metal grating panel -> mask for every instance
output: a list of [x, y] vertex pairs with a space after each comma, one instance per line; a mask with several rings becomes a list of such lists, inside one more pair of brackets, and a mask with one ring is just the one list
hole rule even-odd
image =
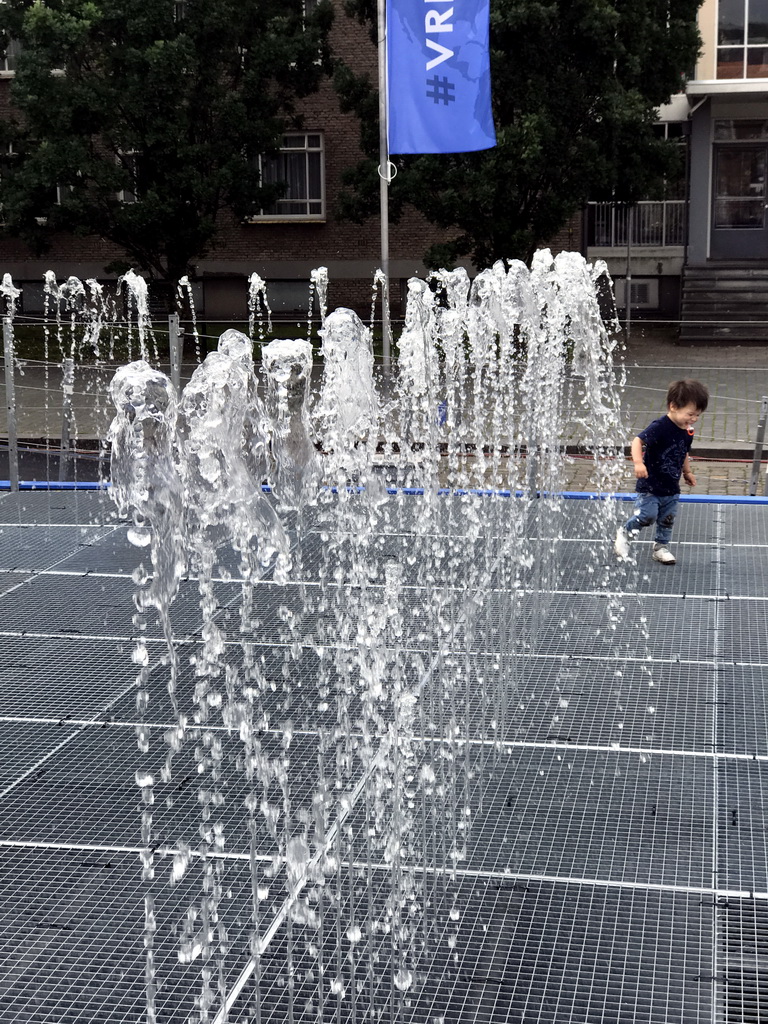
[[[93, 850], [0, 850], [0, 874], [3, 895], [0, 901], [0, 1021], [4, 1024], [62, 1024], [76, 1021], [103, 1024], [139, 1024], [147, 1018], [144, 984], [144, 897], [148, 886], [141, 881], [139, 863], [135, 854]], [[199, 901], [202, 886], [199, 867], [192, 865], [185, 879], [174, 887], [159, 884], [152, 887], [158, 926], [155, 953], [158, 986], [157, 1009], [160, 1021], [185, 1021], [191, 1018], [200, 987], [197, 967], [179, 964], [177, 953], [178, 930], [188, 907]], [[242, 913], [249, 900], [250, 879], [244, 864], [229, 864], [225, 875], [231, 896], [220, 905], [231, 948], [231, 957], [226, 970], [231, 979], [247, 960], [247, 916]]]
[[3, 715], [9, 719], [30, 717], [60, 721], [108, 716], [111, 704], [120, 694], [133, 687], [135, 668], [130, 661], [130, 644], [101, 640], [88, 642], [61, 638], [0, 638], [0, 687], [3, 697]]
[[721, 525], [721, 536], [723, 544], [747, 544], [751, 546], [768, 547], [768, 517], [764, 508], [742, 505], [722, 506], [718, 514], [718, 518]]
[[[550, 1024], [631, 1020], [640, 1024], [667, 1024], [671, 1021], [708, 1022], [712, 1020], [711, 942], [713, 909], [696, 896], [537, 882], [470, 878], [440, 886], [434, 893], [436, 923], [417, 962], [413, 989], [393, 1006], [390, 996], [391, 949], [383, 942], [373, 967], [346, 944], [339, 959], [331, 943], [324, 950], [326, 989], [320, 1014], [315, 987], [304, 979], [317, 978], [318, 958], [306, 952], [317, 936], [295, 933], [291, 949], [295, 963], [296, 1019], [352, 1022], [392, 1017], [410, 1024], [452, 1024], [541, 1021]], [[259, 986], [261, 1019], [276, 1024], [288, 1019], [288, 947], [284, 933], [263, 963]], [[244, 1022], [255, 1003], [253, 982], [236, 1005], [236, 1019]], [[344, 989], [343, 999], [328, 991], [332, 980]], [[386, 878], [375, 877], [384, 897]], [[340, 916], [348, 920], [348, 906], [341, 905]], [[329, 914], [330, 931], [336, 915]]]
[[[713, 809], [711, 768], [705, 761], [656, 755], [652, 757], [606, 752], [520, 750], [491, 758], [475, 768], [468, 803], [473, 808], [465, 858], [461, 863], [467, 870], [559, 878], [576, 878], [655, 885], [707, 886], [711, 883]], [[691, 793], [698, 795], [694, 804], [690, 802]], [[427, 825], [438, 828], [438, 820]]]
[[104, 527], [68, 526], [61, 525], [41, 527], [29, 524], [22, 526], [0, 526], [0, 568], [18, 571], [41, 571], [59, 563], [72, 553], [84, 547], [90, 547], [99, 542], [106, 532]]
[[73, 525], [110, 524], [117, 521], [115, 506], [105, 491], [56, 491], [43, 490], [5, 493], [0, 504], [0, 522], [12, 525], [27, 524], [66, 524]]
[[[600, 744], [607, 747], [614, 743], [636, 748], [711, 752], [714, 715], [715, 667], [691, 663], [661, 662], [651, 665], [631, 659], [618, 663], [613, 659], [554, 658], [543, 657], [520, 659], [514, 692], [509, 695], [506, 719], [509, 737], [518, 741], [547, 741], [559, 744]], [[500, 668], [503, 678], [511, 678], [511, 670], [506, 664]]]
[[[6, 721], [0, 723], [0, 740], [5, 753], [0, 768], [0, 790], [5, 798], [10, 788], [18, 783], [21, 778], [37, 772], [46, 759], [51, 757], [57, 749], [68, 742], [75, 734], [75, 728], [65, 722], [45, 725]], [[7, 835], [9, 831], [7, 827], [3, 832]]]
[[635, 542], [631, 550], [632, 562], [618, 565], [610, 545], [604, 544], [596, 551], [587, 547], [581, 542], [564, 542], [559, 546], [558, 561], [558, 588], [566, 591], [631, 593], [636, 594], [653, 594], [665, 597], [709, 596], [713, 593], [712, 564], [715, 548], [707, 545], [674, 546], [678, 562], [674, 569], [652, 561], [652, 542]]
[[766, 687], [768, 676], [768, 666], [724, 665], [719, 670], [718, 704], [717, 709], [718, 731], [718, 749], [725, 752], [764, 756], [768, 755], [768, 693]]
[[720, 587], [722, 591], [732, 597], [751, 597], [762, 600], [766, 599], [765, 581], [768, 576], [768, 547], [762, 548], [752, 545], [746, 545], [739, 547], [721, 546], [721, 561], [720, 566], [721, 580]]
[[740, 762], [724, 762], [719, 765], [718, 781], [720, 814], [718, 832], [719, 858], [718, 885], [723, 888], [768, 894], [768, 803], [765, 799], [766, 785], [768, 778], [768, 764], [748, 759]]
[[726, 1024], [758, 1024], [768, 1018], [768, 983], [765, 972], [765, 961], [768, 954], [768, 902], [762, 901], [730, 899], [722, 905], [720, 912], [722, 928], [722, 951], [725, 998], [723, 1013]]
[[35, 574], [27, 572], [4, 571], [0, 570], [0, 597], [12, 591], [33, 579]]
[[[714, 601], [693, 601], [674, 597], [644, 602], [631, 592], [617, 598], [604, 595], [556, 594], [549, 596], [543, 606], [537, 594], [525, 597], [516, 646], [524, 652], [538, 652], [554, 655], [645, 660], [682, 660], [711, 661], [715, 653], [715, 630], [716, 614]], [[498, 634], [498, 622], [510, 600], [502, 596], [494, 605], [488, 605], [482, 629]]]
[[[39, 842], [98, 845], [106, 840], [111, 845], [142, 847], [140, 793], [135, 778], [137, 771], [154, 774], [156, 799], [152, 812], [152, 846], [171, 847], [181, 841], [195, 847], [199, 841], [199, 787], [213, 787], [210, 774], [200, 773], [200, 731], [192, 731], [183, 749], [173, 758], [173, 778], [168, 784], [159, 781], [168, 750], [157, 742], [147, 755], [138, 754], [134, 729], [113, 724], [75, 729], [64, 725], [58, 734], [69, 741], [47, 759], [41, 756], [39, 766], [4, 796], [5, 825], [3, 839], [16, 845]], [[243, 800], [252, 790], [236, 763], [243, 750], [236, 737], [223, 735], [222, 781], [216, 785], [223, 797], [216, 813], [225, 830], [228, 851], [247, 855], [249, 847], [248, 823]], [[316, 736], [296, 735], [285, 758], [294, 813], [310, 805], [317, 773]], [[52, 744], [53, 726], [26, 726], [27, 743], [46, 754], [44, 743]], [[275, 846], [261, 818], [260, 852], [270, 856]], [[266, 752], [274, 756], [281, 751], [281, 735], [269, 735], [262, 740]], [[282, 793], [276, 783], [272, 797], [277, 805]]]
[[[87, 576], [39, 575], [22, 589], [0, 598], [3, 632], [76, 635], [87, 637], [132, 637], [138, 632], [132, 622], [134, 585], [130, 579]], [[177, 636], [181, 639], [199, 632], [200, 618], [197, 585], [191, 581], [183, 581], [172, 611], [172, 623]], [[237, 598], [240, 589], [237, 585], [221, 584], [217, 588], [223, 608]], [[155, 616], [149, 612], [147, 635], [157, 637], [162, 634], [155, 622]]]
[[768, 665], [768, 600], [751, 601], [731, 599], [723, 602], [718, 611], [719, 619], [717, 640], [719, 657], [724, 662]]
[[[611, 593], [592, 594], [581, 537], [599, 543], [594, 502], [565, 502], [559, 541], [550, 540], [555, 507], [534, 502], [527, 510], [534, 561], [515, 597], [512, 567], [493, 563], [501, 549], [497, 540], [473, 555], [467, 579], [457, 576], [465, 502], [446, 499], [429, 536], [407, 536], [420, 525], [417, 501], [397, 499], [382, 506], [368, 601], [379, 608], [383, 564], [408, 550], [404, 637], [381, 652], [406, 659], [403, 681], [421, 694], [411, 756], [447, 782], [469, 768], [459, 802], [420, 806], [427, 862], [414, 867], [420, 897], [431, 907], [411, 991], [393, 997], [391, 943], [385, 936], [353, 954], [343, 936], [355, 905], [386, 906], [392, 887], [383, 865], [347, 867], [351, 896], [328, 885], [327, 961], [347, 979], [344, 1000], [327, 994], [322, 1014], [316, 1003], [317, 933], [297, 921], [278, 930], [265, 956], [261, 981], [263, 1021], [287, 1019], [287, 949], [294, 963], [294, 1019], [359, 1021], [368, 998], [378, 1017], [420, 1021], [699, 1021], [759, 1020], [762, 962], [740, 934], [763, 929], [754, 914], [729, 934], [722, 908], [726, 890], [768, 892], [764, 763], [745, 758], [767, 756], [764, 696], [767, 594], [764, 585], [765, 510], [685, 505], [678, 526], [679, 566], [618, 566], [601, 551], [598, 576]], [[100, 503], [35, 494], [1, 499], [18, 548], [19, 523], [41, 519], [42, 574], [0, 574], [17, 589], [1, 588], [0, 688], [5, 714], [0, 871], [14, 883], [3, 885], [0, 950], [0, 1022], [139, 1021], [143, 1013], [143, 898], [150, 891], [157, 901], [160, 1020], [188, 1020], [201, 986], [200, 964], [180, 965], [176, 955], [180, 919], [201, 898], [202, 878], [194, 866], [181, 886], [169, 886], [164, 845], [199, 842], [199, 790], [211, 773], [199, 771], [204, 729], [193, 729], [173, 764], [172, 783], [156, 784], [152, 841], [157, 844], [158, 879], [149, 887], [140, 880], [141, 804], [136, 768], [159, 773], [168, 752], [162, 738], [172, 719], [160, 631], [149, 622], [151, 753], [137, 751], [131, 580], [123, 577], [137, 556], [120, 529], [89, 536], [94, 545], [71, 552], [81, 514], [104, 511]], [[312, 584], [325, 549], [321, 507], [308, 514], [297, 559], [304, 583], [256, 586], [254, 651], [267, 686], [260, 699], [270, 725], [259, 737], [275, 763], [284, 749], [287, 791], [299, 821], [317, 792], [318, 730], [323, 730], [327, 776], [353, 787], [362, 769], [356, 746], [363, 711], [350, 701], [351, 734], [334, 737], [336, 703], [320, 700], [318, 678], [334, 694], [355, 671], [356, 637], [340, 633], [334, 593]], [[232, 938], [222, 973], [229, 986], [247, 964], [250, 882], [242, 862], [250, 843], [242, 802], [248, 794], [237, 734], [213, 722], [208, 734], [222, 739], [220, 820], [228, 839], [223, 912]], [[193, 657], [200, 651], [197, 585], [185, 580], [172, 615], [179, 638], [179, 706], [195, 717]], [[244, 655], [238, 646], [241, 585], [216, 584], [228, 669], [241, 672]], [[488, 536], [501, 539], [512, 505], [494, 500], [488, 507]], [[282, 904], [286, 883], [278, 871], [263, 908], [269, 920]], [[498, 588], [469, 610], [465, 600], [492, 568]], [[343, 840], [359, 859], [365, 834], [362, 803], [349, 820], [362, 825]], [[253, 1019], [252, 988], [247, 987], [231, 1019]], [[439, 870], [454, 841], [460, 848], [456, 879]], [[258, 857], [272, 858], [276, 840], [263, 828], [257, 839]], [[362, 949], [377, 949], [372, 987]], [[723, 968], [712, 978], [716, 938]]]
[[79, 548], [56, 565], [56, 571], [71, 573], [104, 573], [114, 575], [130, 575], [141, 562], [149, 564], [150, 560], [148, 552], [132, 545], [128, 539], [126, 526], [113, 529], [96, 544], [90, 544]]

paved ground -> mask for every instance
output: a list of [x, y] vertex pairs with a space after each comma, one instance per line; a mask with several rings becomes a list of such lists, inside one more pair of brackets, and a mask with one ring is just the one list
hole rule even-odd
[[[690, 346], [677, 344], [669, 332], [656, 331], [637, 325], [621, 352], [627, 376], [623, 402], [628, 445], [635, 433], [664, 412], [667, 385], [673, 380], [692, 376], [707, 385], [711, 395], [709, 407], [697, 426], [692, 454], [697, 482], [695, 489], [682, 484], [684, 493], [743, 495], [748, 493], [762, 399], [768, 392], [768, 346], [763, 344], [716, 346]], [[590, 459], [574, 458], [569, 460], [569, 486], [578, 490], [590, 490]], [[626, 490], [634, 490], [634, 474], [629, 461], [625, 476]], [[763, 462], [757, 492], [763, 494], [765, 486], [765, 466]]]
[[[688, 346], [677, 345], [671, 333], [637, 326], [618, 354], [617, 364], [627, 370], [623, 393], [623, 430], [628, 446], [634, 434], [664, 412], [666, 388], [671, 380], [692, 375], [708, 385], [711, 396], [710, 406], [698, 426], [692, 455], [696, 463], [697, 493], [743, 495], [748, 492], [762, 397], [768, 393], [768, 345]], [[17, 428], [18, 438], [52, 438], [57, 448], [62, 428], [61, 372], [59, 366], [47, 367], [29, 362], [16, 374]], [[78, 369], [72, 399], [74, 436], [83, 440], [104, 437], [114, 412], [106, 391], [115, 368], [101, 369], [86, 366]], [[568, 463], [567, 486], [578, 491], [593, 488], [589, 458], [571, 458]], [[0, 387], [0, 437], [6, 433], [4, 381]], [[625, 480], [627, 490], [634, 490], [634, 477], [629, 463]], [[763, 465], [757, 491], [763, 493], [765, 486], [765, 469]], [[188, 378], [194, 366], [185, 366], [183, 377]]]

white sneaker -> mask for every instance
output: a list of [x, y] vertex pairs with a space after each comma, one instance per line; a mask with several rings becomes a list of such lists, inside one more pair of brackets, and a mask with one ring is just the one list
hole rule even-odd
[[628, 532], [622, 527], [617, 530], [614, 547], [615, 554], [621, 559], [626, 560], [629, 558], [629, 552], [630, 538]]
[[652, 557], [655, 560], [663, 564], [672, 565], [676, 563], [676, 558], [668, 548], [666, 545], [655, 543], [653, 548]]

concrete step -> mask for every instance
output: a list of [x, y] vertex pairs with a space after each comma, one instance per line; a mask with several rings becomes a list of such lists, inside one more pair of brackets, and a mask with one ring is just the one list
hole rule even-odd
[[682, 284], [680, 340], [684, 343], [765, 343], [768, 339], [768, 260], [755, 263], [742, 261], [738, 264], [729, 262], [725, 264], [710, 263], [705, 266], [684, 268]]
[[713, 318], [727, 318], [732, 314], [735, 318], [764, 320], [768, 318], [768, 302], [762, 302], [738, 303], [706, 300], [696, 301], [689, 300], [682, 303], [681, 309], [686, 317], [689, 313], [693, 318], [698, 313]]
[[683, 320], [680, 326], [680, 341], [686, 343], [692, 342], [711, 343], [736, 342], [749, 342], [765, 344], [768, 340], [768, 323], [754, 324], [691, 323]]
[[768, 277], [768, 260], [761, 260], [737, 263], [732, 262], [722, 263], [711, 262], [705, 265], [697, 266], [687, 266], [684, 271], [684, 276], [692, 278], [716, 278], [720, 279], [739, 278], [763, 278]]
[[721, 294], [743, 296], [754, 296], [765, 301], [768, 296], [768, 277], [764, 282], [753, 279], [733, 279], [725, 281], [715, 281], [700, 279], [691, 280], [686, 279], [684, 283], [685, 294], [696, 295], [712, 295]]

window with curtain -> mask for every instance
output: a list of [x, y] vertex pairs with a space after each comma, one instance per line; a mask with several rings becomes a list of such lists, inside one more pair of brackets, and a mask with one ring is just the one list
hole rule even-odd
[[256, 213], [253, 219], [281, 219], [286, 218], [325, 219], [324, 192], [324, 160], [323, 137], [318, 133], [293, 133], [283, 136], [281, 148], [277, 156], [270, 158], [260, 157], [260, 169], [262, 182], [266, 185], [281, 184], [284, 188], [282, 196], [272, 204]]

